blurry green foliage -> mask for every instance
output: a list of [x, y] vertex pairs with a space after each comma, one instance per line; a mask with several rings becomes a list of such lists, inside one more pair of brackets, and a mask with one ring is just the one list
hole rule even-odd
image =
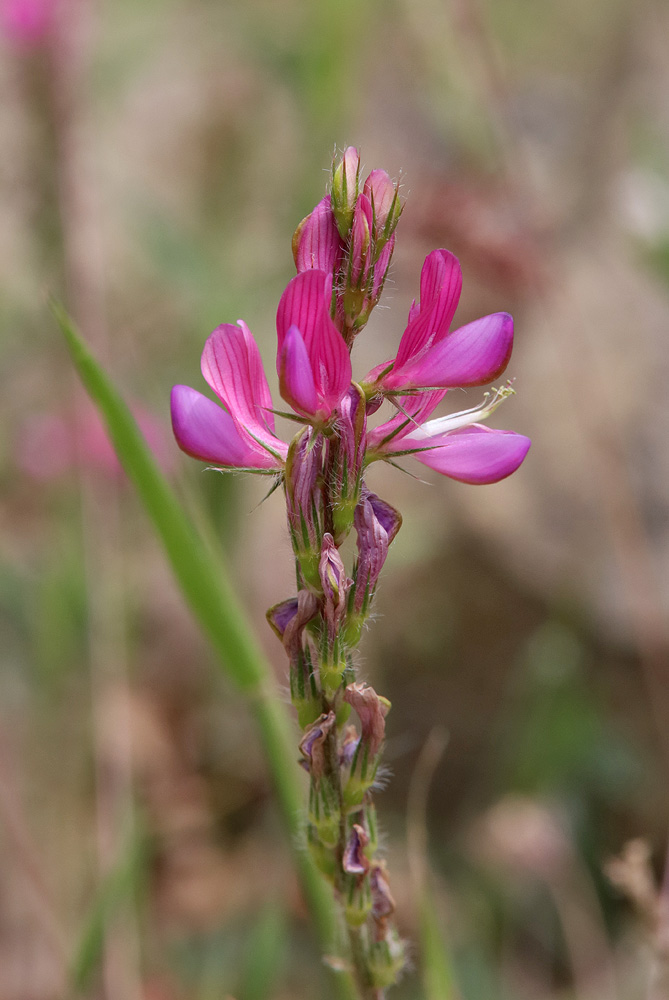
[[606, 707], [588, 679], [586, 651], [575, 633], [566, 626], [550, 621], [538, 629], [529, 640], [518, 677], [509, 712], [504, 721], [505, 730], [502, 781], [505, 788], [530, 794], [558, 797], [581, 813], [593, 799], [611, 803], [622, 802], [631, 794], [642, 769], [642, 761], [629, 742], [608, 722]]

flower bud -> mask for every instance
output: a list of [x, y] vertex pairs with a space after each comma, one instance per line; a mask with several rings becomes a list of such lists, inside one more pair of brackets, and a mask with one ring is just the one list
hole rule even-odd
[[321, 586], [324, 597], [323, 617], [324, 627], [321, 638], [321, 659], [320, 678], [323, 689], [328, 697], [332, 697], [342, 681], [344, 672], [347, 666], [340, 634], [341, 625], [346, 611], [348, 589], [351, 583], [347, 576], [342, 559], [330, 533], [324, 533], [319, 568]]
[[375, 779], [380, 757], [380, 752], [385, 733], [385, 718], [391, 706], [387, 699], [379, 697], [371, 687], [365, 684], [354, 683], [347, 686], [344, 692], [344, 700], [352, 706], [360, 718], [361, 730], [360, 740], [353, 754], [349, 776], [343, 788], [343, 800], [347, 809], [352, 810], [359, 808]]
[[364, 683], [355, 683], [348, 685], [344, 693], [344, 700], [350, 704], [356, 712], [360, 720], [361, 726], [361, 744], [366, 747], [370, 757], [375, 757], [378, 753], [383, 742], [385, 733], [385, 719], [391, 707], [389, 700], [379, 696], [372, 687]]
[[326, 741], [335, 724], [335, 713], [331, 711], [321, 715], [306, 731], [299, 745], [299, 749], [307, 763], [309, 771], [314, 781], [318, 782], [326, 771]]
[[301, 590], [296, 598], [289, 599], [268, 609], [267, 616], [269, 624], [282, 641], [290, 662], [290, 680], [291, 700], [297, 711], [299, 724], [303, 729], [314, 721], [321, 712], [321, 704], [314, 673], [309, 645], [303, 643], [303, 635], [306, 624], [314, 618], [318, 610], [318, 601], [315, 595], [306, 590]]
[[312, 436], [311, 429], [306, 428], [292, 440], [287, 456], [285, 471], [285, 486], [288, 520], [292, 543], [300, 573], [306, 586], [317, 594], [321, 592], [319, 566], [323, 528], [323, 497], [321, 483], [323, 440], [321, 435]]
[[382, 861], [375, 861], [372, 865], [370, 873], [370, 883], [372, 892], [373, 906], [372, 912], [375, 922], [379, 925], [384, 924], [395, 911], [396, 905], [390, 889], [386, 864]]
[[375, 246], [377, 257], [393, 233], [399, 220], [403, 207], [399, 199], [399, 188], [392, 181], [385, 170], [376, 169], [369, 174], [364, 184], [363, 192], [369, 200], [373, 210]]
[[365, 849], [369, 843], [369, 836], [361, 825], [356, 823], [352, 825], [343, 855], [342, 866], [347, 874], [363, 876], [368, 872], [370, 865], [369, 859], [365, 853]]
[[359, 180], [360, 162], [358, 153], [354, 146], [348, 146], [338, 164], [333, 164], [331, 198], [332, 209], [337, 226], [342, 239], [347, 241], [359, 190]]
[[352, 611], [348, 621], [346, 638], [349, 645], [353, 646], [359, 641], [361, 630], [367, 617], [378, 579], [386, 559], [389, 547], [401, 527], [402, 519], [398, 511], [375, 494], [363, 491], [363, 496], [355, 511], [354, 520], [357, 533], [358, 558], [354, 574], [354, 591], [352, 603]]
[[319, 564], [319, 571], [322, 590], [325, 598], [325, 608], [324, 612], [326, 621], [332, 624], [333, 629], [338, 628], [343, 613], [345, 608], [348, 580], [343, 562], [331, 534], [327, 532], [323, 536], [322, 546]]
[[[347, 767], [351, 765], [356, 750], [359, 744], [360, 738], [355, 726], [350, 725], [346, 727], [340, 746], [339, 759], [340, 767]], [[350, 712], [351, 705], [346, 706]]]
[[396, 930], [389, 921], [395, 910], [395, 902], [391, 892], [385, 862], [381, 861], [373, 861], [370, 868], [369, 879], [372, 901], [371, 915], [374, 923], [374, 939], [369, 948], [367, 959], [367, 965], [372, 983], [377, 989], [386, 989], [396, 982], [405, 964], [405, 947]]
[[293, 255], [298, 273], [310, 269], [322, 270], [327, 274], [336, 274], [340, 265], [344, 247], [337, 228], [332, 210], [330, 196], [326, 196], [298, 226], [293, 237]]
[[374, 266], [374, 274], [370, 299], [370, 303], [368, 307], [369, 313], [378, 302], [381, 296], [390, 265], [395, 244], [395, 236], [392, 235], [382, 249]]
[[366, 402], [364, 394], [358, 385], [353, 383], [340, 403], [338, 420], [336, 425], [337, 435], [328, 441], [328, 457], [327, 466], [329, 470], [328, 493], [332, 500], [334, 537], [336, 544], [340, 545], [348, 534], [354, 522], [355, 511], [359, 500], [362, 483], [362, 471], [365, 454], [366, 414]]
[[373, 214], [371, 205], [368, 198], [364, 195], [359, 195], [354, 210], [349, 243], [348, 282], [351, 287], [358, 289], [366, 288], [372, 263], [372, 252]]

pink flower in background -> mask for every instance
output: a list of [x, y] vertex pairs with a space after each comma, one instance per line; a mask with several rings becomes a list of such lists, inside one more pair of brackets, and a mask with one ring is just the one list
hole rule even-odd
[[57, 0], [0, 0], [0, 29], [9, 41], [28, 47], [39, 45], [53, 28]]
[[[70, 473], [75, 467], [80, 466], [95, 470], [110, 478], [122, 475], [122, 469], [103, 423], [96, 409], [84, 402], [71, 419], [60, 413], [48, 413], [32, 416], [21, 428], [16, 445], [16, 462], [24, 473], [34, 479], [45, 482], [57, 479]], [[165, 473], [170, 474], [174, 467], [173, 452], [168, 446], [165, 426], [153, 414], [134, 404], [133, 414], [154, 456]]]

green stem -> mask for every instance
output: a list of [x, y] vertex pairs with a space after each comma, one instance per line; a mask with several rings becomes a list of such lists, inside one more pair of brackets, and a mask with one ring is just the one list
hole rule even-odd
[[[346, 847], [347, 831], [346, 813], [343, 796], [336, 730], [332, 730], [328, 735], [326, 746], [327, 750], [326, 757], [328, 777], [338, 795], [340, 811], [339, 839], [334, 851], [336, 860], [335, 875], [335, 893], [343, 910], [343, 900], [345, 891], [343, 861]], [[354, 928], [345, 920], [349, 946], [350, 956], [354, 976], [359, 992], [361, 1000], [377, 1000], [379, 995], [371, 986], [366, 954], [360, 928]], [[326, 712], [334, 706], [325, 699], [323, 704]]]
[[362, 929], [349, 926], [348, 931], [352, 959], [357, 981], [362, 995], [363, 1000], [384, 1000], [385, 991], [372, 986], [369, 981], [364, 943], [362, 937]]

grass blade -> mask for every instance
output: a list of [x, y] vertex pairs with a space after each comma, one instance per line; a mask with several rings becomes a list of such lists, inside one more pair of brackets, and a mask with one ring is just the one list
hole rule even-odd
[[[214, 557], [194, 527], [158, 466], [127, 405], [108, 376], [93, 356], [62, 306], [55, 304], [52, 309], [68, 345], [72, 359], [84, 386], [102, 416], [121, 463], [136, 490], [163, 545], [171, 567], [188, 604], [214, 646], [225, 670], [248, 700], [260, 733], [268, 766], [289, 838], [302, 887], [324, 950], [332, 951], [336, 926], [334, 907], [329, 888], [314, 867], [308, 854], [300, 846], [303, 805], [302, 785], [295, 761], [295, 734], [286, 710], [276, 693], [273, 676], [243, 612], [219, 554]], [[350, 1000], [358, 995], [348, 973], [337, 973], [338, 996]]]

